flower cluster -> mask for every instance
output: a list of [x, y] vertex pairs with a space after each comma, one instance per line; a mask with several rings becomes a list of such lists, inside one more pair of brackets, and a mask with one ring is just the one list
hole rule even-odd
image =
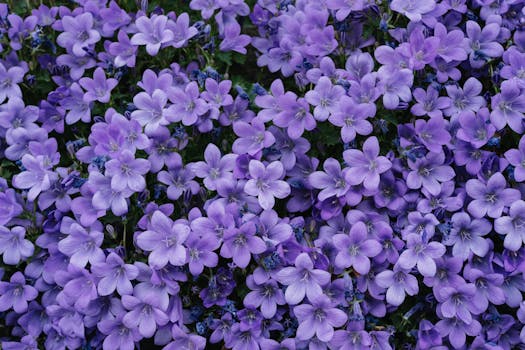
[[51, 7], [29, 0], [0, 5], [0, 329], [1, 349], [132, 349], [137, 348], [266, 350], [525, 349], [525, 59], [525, 0], [202, 0], [178, 1], [91, 0], [55, 1]]

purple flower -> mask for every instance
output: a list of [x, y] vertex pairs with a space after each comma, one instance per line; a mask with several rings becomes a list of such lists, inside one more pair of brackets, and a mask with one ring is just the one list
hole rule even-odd
[[458, 349], [465, 345], [466, 339], [466, 335], [473, 336], [479, 335], [482, 330], [482, 326], [476, 319], [472, 319], [472, 322], [466, 323], [460, 319], [456, 317], [442, 319], [436, 323], [436, 327], [442, 336], [448, 336], [450, 344], [455, 348]]
[[6, 311], [12, 308], [17, 314], [25, 313], [28, 308], [28, 301], [34, 300], [38, 296], [38, 292], [32, 285], [26, 285], [26, 281], [22, 272], [16, 271], [11, 277], [9, 282], [0, 281], [0, 311]]
[[94, 209], [103, 210], [111, 209], [114, 215], [120, 216], [128, 212], [128, 204], [126, 200], [128, 198], [133, 194], [133, 191], [127, 188], [127, 187], [120, 191], [112, 189], [111, 184], [112, 179], [108, 176], [105, 176], [93, 170], [89, 175], [88, 183], [93, 186], [94, 193], [91, 202]]
[[455, 115], [463, 111], [470, 110], [468, 111], [476, 112], [487, 104], [485, 100], [482, 96], [479, 96], [482, 90], [482, 84], [475, 77], [470, 77], [465, 82], [462, 89], [461, 87], [454, 85], [448, 85], [445, 87], [448, 95], [451, 99], [450, 106], [444, 110], [446, 115]]
[[114, 42], [109, 45], [108, 51], [111, 55], [115, 56], [114, 63], [116, 67], [120, 67], [127, 66], [131, 68], [135, 67], [136, 61], [136, 57], [137, 47], [132, 44], [130, 39], [125, 31], [119, 30], [117, 38], [118, 38], [118, 42]]
[[51, 170], [52, 163], [50, 162], [48, 158], [41, 155], [34, 156], [26, 153], [22, 158], [22, 163], [25, 169], [25, 171], [15, 175], [13, 178], [13, 186], [22, 189], [29, 189], [28, 196], [28, 200], [34, 201], [41, 192], [48, 190], [53, 182], [57, 180], [58, 174]]
[[189, 235], [185, 243], [187, 250], [188, 264], [191, 275], [197, 276], [201, 274], [205, 266], [208, 267], [215, 267], [218, 263], [218, 256], [214, 251], [220, 247], [220, 243], [216, 235], [207, 231], [200, 231], [200, 235], [195, 234], [195, 229], [192, 234]]
[[287, 286], [285, 293], [285, 299], [288, 304], [295, 305], [301, 302], [306, 295], [309, 301], [311, 301], [323, 294], [321, 286], [325, 286], [330, 282], [331, 276], [329, 272], [314, 268], [313, 262], [307, 253], [300, 253], [295, 259], [295, 267], [286, 267], [277, 272], [276, 279], [281, 283]]
[[506, 188], [507, 184], [505, 178], [501, 173], [497, 172], [489, 178], [486, 184], [477, 179], [471, 179], [466, 182], [466, 192], [473, 199], [468, 205], [468, 210], [470, 214], [477, 218], [480, 218], [486, 215], [492, 218], [496, 218], [500, 217], [505, 206], [508, 206], [522, 197], [518, 190], [510, 188]]
[[3, 262], [8, 265], [17, 265], [22, 260], [24, 260], [33, 255], [34, 250], [34, 246], [29, 240], [25, 239], [26, 230], [20, 226], [15, 226], [10, 229], [0, 225], [0, 252], [3, 256]]
[[264, 123], [257, 119], [253, 119], [251, 124], [241, 121], [235, 122], [233, 125], [233, 129], [236, 135], [240, 137], [233, 142], [232, 150], [237, 154], [242, 154], [247, 153], [252, 156], [254, 156], [264, 148], [268, 148], [275, 143], [275, 138], [270, 131], [266, 131]]
[[382, 271], [376, 275], [375, 280], [378, 285], [383, 288], [387, 288], [386, 296], [386, 300], [390, 305], [398, 306], [402, 304], [405, 299], [406, 295], [416, 295], [419, 291], [418, 282], [416, 278], [398, 265], [397, 263], [394, 267], [393, 271], [389, 270]]
[[265, 211], [273, 208], [276, 198], [282, 199], [287, 197], [290, 193], [290, 188], [289, 184], [281, 179], [284, 173], [284, 169], [282, 163], [277, 161], [269, 164], [265, 168], [264, 164], [256, 160], [251, 160], [249, 164], [249, 171], [251, 179], [247, 181], [244, 187], [244, 191], [251, 196], [257, 196], [260, 205]]
[[503, 216], [497, 217], [494, 223], [494, 230], [500, 234], [505, 235], [504, 243], [504, 247], [514, 252], [518, 251], [522, 247], [522, 243], [525, 243], [525, 201], [521, 200], [515, 200], [510, 206], [508, 216]]
[[138, 330], [134, 327], [127, 327], [122, 321], [123, 313], [119, 313], [117, 317], [104, 319], [97, 323], [97, 328], [106, 336], [103, 342], [103, 350], [117, 349], [128, 350], [133, 350], [135, 347], [135, 343], [139, 341], [142, 337]]
[[162, 326], [168, 323], [169, 319], [165, 312], [167, 305], [162, 305], [163, 303], [156, 299], [153, 293], [149, 293], [145, 291], [134, 296], [128, 295], [122, 296], [122, 304], [129, 312], [126, 313], [122, 320], [124, 325], [128, 328], [133, 329], [138, 329], [138, 332], [144, 337], [148, 338], [153, 336], [158, 326]]
[[396, 109], [401, 101], [408, 102], [412, 99], [412, 93], [410, 89], [413, 83], [413, 74], [411, 70], [407, 69], [390, 69], [386, 66], [384, 66], [379, 69], [378, 73], [381, 78], [380, 83], [384, 90], [383, 99], [383, 103], [384, 107], [391, 110]]
[[246, 46], [251, 43], [251, 38], [249, 35], [241, 34], [241, 27], [236, 21], [225, 26], [224, 31], [224, 40], [220, 43], [219, 48], [222, 51], [235, 51], [242, 54], [246, 54], [247, 52]]
[[[176, 19], [176, 21], [168, 21], [167, 26], [173, 33], [172, 46], [176, 48], [180, 48], [186, 45], [187, 41], [196, 35], [198, 31], [194, 26], [190, 27], [189, 24], [190, 19], [188, 14], [184, 12], [179, 14]], [[166, 32], [164, 30], [163, 34]]]
[[328, 342], [334, 337], [334, 327], [340, 327], [344, 325], [348, 318], [345, 312], [333, 306], [329, 298], [324, 295], [318, 295], [311, 301], [311, 305], [307, 304], [302, 304], [294, 307], [293, 311], [298, 320], [299, 324], [297, 331], [297, 337], [301, 340], [308, 340], [315, 336], [320, 340], [324, 342]]
[[6, 68], [5, 65], [0, 62], [0, 103], [3, 103], [6, 99], [18, 98], [22, 98], [22, 93], [20, 87], [17, 85], [22, 82], [24, 78], [26, 71], [22, 67], [16, 66]]
[[235, 167], [235, 161], [238, 155], [232, 154], [227, 154], [221, 158], [221, 153], [217, 146], [210, 144], [206, 148], [204, 154], [205, 161], [196, 162], [191, 167], [196, 176], [203, 178], [204, 185], [210, 190], [216, 190], [216, 183], [222, 181], [233, 181], [233, 174], [231, 173]]
[[362, 183], [365, 188], [369, 190], [376, 190], [379, 185], [380, 175], [390, 169], [392, 165], [390, 161], [385, 156], [379, 156], [379, 144], [376, 136], [371, 136], [364, 143], [362, 152], [355, 149], [350, 149], [343, 152], [343, 156], [346, 163], [349, 167], [347, 174], [348, 182], [353, 185], [358, 185]]
[[520, 182], [525, 181], [525, 136], [522, 136], [518, 145], [518, 149], [510, 149], [504, 154], [509, 163], [514, 166], [514, 177], [515, 181]]
[[411, 170], [408, 174], [406, 181], [408, 188], [415, 189], [419, 189], [422, 185], [431, 195], [438, 195], [440, 191], [440, 182], [448, 181], [454, 178], [455, 174], [454, 170], [449, 166], [443, 164], [445, 156], [443, 152], [435, 153], [430, 152], [425, 157], [416, 159], [415, 162], [408, 158], [408, 164]]
[[86, 12], [74, 17], [70, 16], [64, 16], [61, 20], [64, 31], [57, 36], [57, 44], [71, 52], [77, 56], [82, 57], [87, 55], [87, 49], [92, 45], [98, 42], [101, 38], [100, 34], [97, 30], [93, 28], [94, 22], [93, 16], [91, 12]]
[[215, 80], [208, 77], [205, 82], [205, 86], [206, 90], [201, 93], [203, 99], [208, 102], [211, 114], [212, 114], [212, 119], [216, 119], [219, 115], [219, 108], [223, 106], [231, 105], [233, 103], [233, 99], [229, 92], [231, 90], [232, 82], [229, 80], [224, 80], [219, 83]]
[[148, 259], [149, 264], [157, 268], [161, 268], [165, 266], [169, 263], [175, 266], [181, 266], [185, 264], [187, 260], [185, 247], [183, 245], [190, 233], [190, 227], [184, 223], [174, 222], [161, 211], [157, 210], [153, 214], [147, 231], [139, 233], [136, 238], [136, 243], [139, 248], [150, 252]]
[[463, 212], [453, 214], [451, 220], [452, 224], [452, 228], [449, 235], [444, 243], [453, 246], [452, 255], [464, 259], [462, 260], [467, 260], [471, 252], [480, 257], [484, 257], [489, 252], [489, 244], [487, 240], [481, 237], [487, 234], [492, 230], [492, 225], [487, 219], [477, 219], [471, 220], [470, 216]]
[[104, 261], [105, 259], [105, 255], [100, 247], [104, 238], [104, 234], [95, 228], [88, 230], [78, 224], [73, 222], [70, 226], [66, 226], [62, 225], [61, 232], [68, 235], [58, 243], [58, 248], [60, 252], [70, 257], [70, 263], [79, 267], [84, 267], [88, 262], [92, 264]]
[[334, 263], [336, 267], [343, 269], [351, 267], [357, 272], [362, 275], [367, 274], [370, 270], [370, 258], [377, 256], [382, 251], [382, 245], [374, 239], [367, 239], [367, 228], [363, 222], [355, 223], [350, 230], [349, 234], [335, 234], [332, 239], [335, 246], [338, 251]]
[[357, 134], [362, 135], [369, 135], [373, 130], [372, 124], [365, 119], [370, 116], [371, 116], [365, 104], [356, 104], [352, 99], [347, 96], [341, 96], [338, 101], [337, 108], [333, 111], [328, 119], [332, 124], [341, 127], [341, 139], [346, 143], [353, 141]]
[[169, 120], [173, 122], [181, 121], [185, 125], [192, 125], [196, 123], [199, 117], [205, 114], [209, 110], [209, 106], [203, 99], [199, 98], [200, 93], [199, 88], [196, 82], [191, 82], [186, 85], [184, 89], [177, 87], [173, 88], [168, 91], [168, 96], [173, 105], [170, 107]]
[[502, 130], [507, 124], [514, 131], [521, 134], [525, 129], [523, 122], [525, 110], [525, 96], [523, 96], [516, 80], [509, 80], [503, 82], [501, 85], [501, 92], [492, 97], [491, 101], [491, 105], [493, 109], [490, 115], [490, 120], [497, 130]]
[[79, 80], [79, 83], [86, 91], [83, 98], [86, 103], [97, 101], [103, 103], [109, 102], [111, 94], [111, 90], [117, 86], [118, 81], [112, 78], [106, 79], [106, 74], [102, 68], [98, 67], [94, 72], [93, 79], [84, 77]]
[[145, 45], [147, 53], [152, 56], [157, 55], [162, 45], [165, 45], [174, 39], [174, 32], [167, 27], [168, 17], [161, 15], [152, 15], [151, 19], [145, 16], [138, 17], [135, 22], [138, 32], [131, 37], [131, 44], [136, 45]]
[[142, 159], [135, 159], [134, 155], [129, 150], [125, 150], [119, 154], [117, 159], [112, 159], [105, 164], [107, 176], [111, 176], [111, 188], [116, 191], [122, 191], [127, 188], [134, 192], [140, 192], [144, 190], [146, 185], [144, 175], [150, 170], [150, 164], [148, 160]]
[[260, 308], [263, 317], [270, 319], [275, 316], [277, 309], [277, 305], [284, 305], [285, 303], [284, 295], [282, 291], [278, 286], [276, 280], [269, 280], [261, 284], [256, 284], [252, 275], [249, 275], [246, 280], [246, 284], [251, 290], [245, 297], [243, 302], [246, 307]]
[[[170, 167], [169, 171], [160, 171], [157, 176], [159, 182], [168, 185], [167, 193], [167, 197], [172, 200], [177, 200], [184, 194], [190, 194], [194, 195], [198, 193], [200, 189], [199, 184], [195, 181], [193, 179], [195, 175], [189, 167], [182, 167], [179, 163], [178, 159], [175, 167]], [[173, 164], [168, 164], [169, 166]]]
[[308, 182], [312, 187], [323, 190], [318, 195], [318, 200], [323, 201], [333, 196], [342, 197], [349, 191], [350, 187], [348, 171], [348, 168], [341, 170], [341, 166], [338, 161], [332, 158], [327, 158], [323, 165], [324, 171], [315, 171], [308, 176]]
[[397, 12], [401, 13], [410, 19], [411, 21], [416, 22], [420, 21], [423, 15], [434, 10], [436, 5], [434, 1], [428, 0], [419, 1], [407, 0], [393, 0], [390, 4], [390, 9]]
[[311, 90], [306, 93], [305, 98], [310, 105], [315, 106], [313, 115], [317, 120], [322, 121], [326, 120], [333, 113], [337, 110], [339, 100], [345, 93], [344, 89], [341, 86], [333, 85], [328, 77], [321, 77], [317, 83], [314, 90]]
[[467, 21], [466, 26], [466, 31], [468, 38], [465, 39], [466, 44], [470, 50], [469, 51], [469, 60], [472, 67], [479, 68], [485, 64], [487, 57], [500, 57], [504, 51], [503, 47], [496, 41], [500, 32], [500, 25], [497, 23], [489, 23], [485, 25], [483, 29], [481, 29], [479, 24], [474, 21]]
[[349, 16], [351, 12], [357, 12], [363, 10], [364, 6], [364, 1], [362, 0], [349, 1], [341, 0], [327, 0], [326, 6], [330, 9], [336, 11], [336, 16], [335, 16], [338, 21], [342, 21]]
[[273, 119], [273, 123], [277, 126], [287, 129], [288, 136], [293, 139], [298, 139], [303, 134], [305, 130], [311, 131], [317, 126], [316, 121], [310, 111], [309, 103], [303, 98], [298, 98], [293, 92], [288, 92], [278, 98], [278, 103], [280, 111]]
[[422, 116], [427, 115], [432, 118], [439, 117], [443, 115], [442, 110], [450, 106], [450, 101], [448, 98], [439, 96], [439, 92], [431, 86], [429, 86], [426, 91], [420, 88], [416, 88], [413, 92], [413, 95], [417, 103], [411, 107], [411, 113], [417, 116]]
[[220, 252], [221, 256], [228, 258], [232, 258], [234, 263], [241, 268], [246, 268], [251, 260], [251, 254], [262, 254], [266, 249], [266, 245], [262, 239], [256, 235], [257, 231], [255, 224], [250, 221], [245, 223], [239, 228], [232, 228], [225, 231], [223, 239], [224, 239]]
[[435, 259], [439, 258], [446, 252], [446, 248], [439, 242], [425, 242], [422, 235], [416, 234], [409, 234], [407, 237], [407, 250], [402, 251], [397, 263], [402, 269], [410, 269], [416, 266], [419, 272], [424, 276], [433, 277], [436, 273], [436, 266]]
[[173, 341], [167, 344], [163, 349], [166, 350], [192, 349], [193, 350], [204, 350], [206, 346], [206, 338], [190, 333], [189, 334], [175, 324], [172, 328]]
[[459, 122], [461, 127], [456, 134], [457, 138], [471, 143], [474, 147], [479, 148], [486, 144], [490, 138], [495, 134], [495, 126], [488, 122], [489, 120], [489, 112], [487, 108], [483, 108], [478, 111], [477, 115], [470, 111], [461, 112], [459, 116]]
[[475, 285], [471, 283], [463, 283], [457, 286], [450, 286], [441, 288], [435, 298], [441, 303], [438, 307], [442, 315], [446, 318], [451, 318], [455, 317], [467, 324], [469, 324], [473, 321], [472, 314], [479, 315], [482, 311], [474, 298], [476, 291]]
[[15, 191], [9, 188], [0, 193], [0, 225], [5, 225], [11, 221], [14, 218], [20, 215], [23, 211], [22, 206], [18, 203]]
[[416, 120], [415, 125], [415, 131], [418, 136], [423, 144], [429, 151], [437, 153], [442, 151], [442, 146], [447, 144], [451, 139], [451, 137], [446, 128], [445, 122], [442, 116], [436, 116], [427, 121], [420, 119]]
[[105, 262], [100, 262], [92, 264], [92, 268], [91, 269], [96, 276], [101, 277], [97, 287], [98, 293], [102, 296], [111, 295], [116, 289], [120, 295], [132, 294], [133, 290], [133, 287], [130, 281], [134, 279], [138, 276], [139, 270], [135, 265], [125, 264], [121, 257], [114, 253], [110, 253], [107, 257]]

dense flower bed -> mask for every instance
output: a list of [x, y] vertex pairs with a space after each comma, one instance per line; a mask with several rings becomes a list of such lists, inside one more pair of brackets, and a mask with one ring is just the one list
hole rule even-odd
[[89, 0], [41, 2], [30, 0], [0, 4], [0, 341], [3, 349], [227, 349], [244, 350], [313, 349], [525, 349], [525, 135], [525, 14], [524, 0], [261, 0], [121, 1]]

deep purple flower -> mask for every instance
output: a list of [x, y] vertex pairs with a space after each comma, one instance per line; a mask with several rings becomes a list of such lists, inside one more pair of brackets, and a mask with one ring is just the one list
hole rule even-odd
[[321, 201], [325, 200], [333, 196], [342, 197], [350, 190], [350, 178], [348, 174], [348, 168], [341, 170], [341, 166], [338, 161], [332, 158], [327, 158], [323, 165], [324, 171], [315, 171], [308, 176], [308, 182], [312, 187], [323, 190], [318, 195], [318, 199]]
[[185, 264], [187, 259], [186, 254], [186, 250], [183, 245], [190, 233], [190, 227], [185, 224], [178, 222], [174, 222], [161, 211], [157, 210], [153, 214], [147, 231], [142, 232], [137, 235], [136, 244], [140, 248], [150, 252], [148, 259], [149, 263], [157, 268], [161, 268], [165, 266], [169, 263], [175, 266], [180, 266]]
[[330, 273], [319, 269], [315, 269], [312, 261], [307, 253], [300, 253], [295, 260], [295, 267], [286, 267], [277, 272], [276, 277], [279, 282], [287, 286], [285, 293], [285, 301], [291, 305], [295, 305], [299, 303], [307, 296], [310, 301], [322, 295], [322, 288], [320, 287], [327, 285], [330, 281], [331, 276]]
[[442, 146], [447, 144], [451, 139], [451, 137], [446, 128], [444, 119], [440, 116], [436, 116], [427, 121], [420, 119], [416, 120], [415, 125], [415, 131], [421, 141], [429, 151], [437, 153], [442, 151]]
[[26, 230], [20, 226], [16, 226], [9, 229], [3, 226], [0, 226], [0, 252], [3, 256], [3, 262], [8, 265], [17, 265], [22, 260], [24, 260], [33, 255], [34, 250], [34, 246], [29, 240], [25, 239]]
[[504, 207], [510, 205], [521, 198], [520, 192], [516, 189], [508, 188], [504, 176], [498, 172], [491, 176], [486, 183], [486, 184], [477, 179], [471, 179], [466, 182], [466, 192], [473, 199], [468, 205], [468, 212], [478, 219], [486, 215], [492, 218], [496, 218], [500, 217], [503, 211]]
[[297, 337], [302, 340], [308, 340], [315, 336], [320, 340], [324, 342], [328, 342], [334, 337], [334, 327], [340, 327], [344, 325], [348, 318], [345, 312], [333, 306], [329, 298], [324, 295], [318, 295], [311, 301], [311, 305], [307, 304], [302, 304], [294, 307], [294, 313], [299, 322], [299, 326], [297, 330]]
[[337, 234], [333, 236], [333, 243], [338, 251], [334, 262], [336, 267], [343, 269], [351, 267], [360, 274], [367, 274], [370, 269], [370, 258], [377, 256], [381, 251], [382, 247], [380, 243], [373, 239], [367, 239], [367, 228], [363, 222], [358, 222], [352, 226], [349, 234]]
[[379, 156], [379, 144], [376, 136], [371, 136], [363, 143], [363, 152], [356, 149], [350, 149], [343, 152], [344, 159], [349, 168], [347, 175], [348, 182], [353, 185], [358, 185], [362, 183], [366, 190], [375, 190], [379, 187], [380, 174], [381, 174], [389, 170], [392, 165], [390, 161], [385, 156]]
[[480, 334], [482, 327], [480, 323], [476, 319], [472, 319], [472, 322], [466, 323], [460, 319], [456, 317], [442, 319], [436, 323], [436, 327], [442, 336], [448, 336], [450, 344], [455, 348], [458, 349], [465, 345], [466, 339], [466, 335], [473, 336]]
[[34, 300], [38, 296], [38, 292], [32, 285], [26, 285], [26, 280], [21, 271], [16, 271], [11, 277], [9, 282], [0, 281], [0, 311], [6, 311], [12, 308], [16, 313], [20, 314], [26, 312], [28, 307], [28, 301]]

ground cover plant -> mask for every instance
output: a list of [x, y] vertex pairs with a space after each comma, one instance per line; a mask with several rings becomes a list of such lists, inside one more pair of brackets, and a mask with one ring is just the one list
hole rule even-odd
[[165, 0], [12, 1], [0, 4], [0, 343], [2, 349], [232, 349], [236, 350], [413, 349], [525, 349], [525, 117], [525, 8], [523, 0]]

